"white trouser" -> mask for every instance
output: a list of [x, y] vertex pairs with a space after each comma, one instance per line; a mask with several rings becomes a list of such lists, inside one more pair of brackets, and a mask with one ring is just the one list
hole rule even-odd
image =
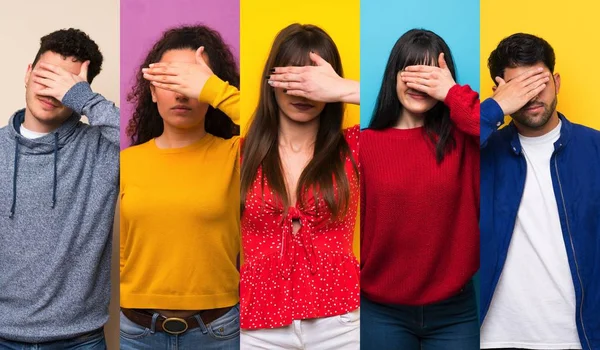
[[240, 340], [240, 350], [256, 349], [277, 350], [360, 350], [360, 311], [357, 309], [346, 314], [323, 318], [300, 320], [294, 320], [292, 324], [284, 327], [270, 329], [242, 330]]

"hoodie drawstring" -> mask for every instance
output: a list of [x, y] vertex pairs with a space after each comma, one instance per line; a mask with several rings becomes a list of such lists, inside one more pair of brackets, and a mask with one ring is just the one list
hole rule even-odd
[[[15, 152], [14, 161], [13, 184], [13, 192], [12, 203], [9, 218], [12, 219], [15, 213], [17, 193], [17, 176], [18, 172], [19, 150], [20, 144], [18, 140], [18, 136], [15, 136]], [[56, 203], [57, 179], [58, 153], [58, 143], [59, 137], [58, 133], [54, 133], [54, 156], [53, 179], [52, 206], [54, 210]]]
[[53, 189], [52, 204], [52, 208], [54, 208], [56, 203], [56, 199], [57, 181], [57, 171], [58, 145], [58, 141], [59, 137], [57, 132], [54, 135], [55, 144], [54, 151], [54, 164], [53, 185]]
[[15, 136], [15, 151], [14, 162], [13, 183], [13, 195], [9, 218], [12, 219], [14, 216], [16, 204], [17, 179], [17, 174], [19, 155], [19, 146], [20, 144], [18, 140], [18, 136]]

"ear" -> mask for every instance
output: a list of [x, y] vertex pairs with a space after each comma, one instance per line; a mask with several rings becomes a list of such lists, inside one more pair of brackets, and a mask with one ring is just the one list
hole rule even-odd
[[152, 98], [152, 101], [155, 103], [157, 103], [156, 90], [155, 92], [156, 88], [154, 85], [150, 85], [150, 89]]
[[33, 67], [32, 69], [32, 64], [28, 64], [25, 77], [24, 78], [25, 87], [29, 86], [28, 85], [31, 74]]
[[495, 92], [497, 88], [497, 85], [493, 85], [492, 87], [492, 91]]
[[560, 90], [561, 82], [561, 78], [559, 73], [555, 73], [553, 76], [554, 80], [556, 94], [558, 94]]

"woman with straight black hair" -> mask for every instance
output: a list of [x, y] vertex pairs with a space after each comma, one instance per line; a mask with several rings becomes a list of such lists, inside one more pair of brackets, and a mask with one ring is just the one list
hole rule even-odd
[[479, 203], [479, 95], [468, 87], [456, 84], [455, 65], [449, 48], [442, 38], [430, 31], [414, 29], [403, 34], [393, 48], [388, 61], [369, 128], [361, 133], [361, 223], [361, 349], [479, 349], [479, 329], [475, 296], [472, 278], [479, 266], [479, 236], [478, 225]]

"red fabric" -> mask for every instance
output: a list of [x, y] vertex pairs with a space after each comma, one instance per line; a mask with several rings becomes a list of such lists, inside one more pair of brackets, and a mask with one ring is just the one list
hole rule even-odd
[[459, 292], [479, 268], [479, 230], [478, 226], [479, 208], [479, 135], [480, 131], [478, 94], [466, 86], [455, 85], [449, 92], [445, 101], [449, 108], [454, 127], [452, 135], [456, 141], [456, 148], [446, 155], [442, 163], [437, 165], [433, 144], [427, 139], [423, 128], [407, 129], [366, 130], [361, 133], [361, 294], [371, 300], [382, 303], [405, 305], [423, 305], [444, 300]]
[[[343, 314], [359, 307], [359, 264], [353, 253], [352, 245], [358, 204], [359, 186], [351, 160], [347, 156], [346, 169], [351, 185], [350, 205], [347, 214], [339, 221], [330, 223], [331, 215], [322, 199], [317, 204], [312, 196], [306, 199], [305, 209], [299, 205], [289, 208], [285, 217], [283, 208], [278, 205], [265, 180], [264, 203], [261, 185], [261, 170], [259, 169], [255, 182], [247, 197], [241, 223], [244, 263], [241, 268], [240, 295], [241, 329], [273, 328], [289, 325], [294, 320], [325, 317]], [[359, 128], [356, 126], [345, 131], [345, 137], [350, 147], [354, 159], [357, 164]], [[292, 233], [292, 219], [300, 219], [302, 226], [296, 234]]]

